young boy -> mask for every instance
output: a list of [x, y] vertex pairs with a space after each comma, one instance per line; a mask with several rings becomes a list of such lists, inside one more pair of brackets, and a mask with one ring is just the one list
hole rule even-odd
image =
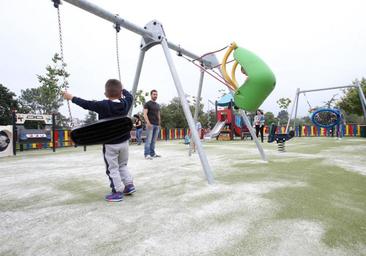
[[[130, 135], [129, 134], [121, 138], [103, 145], [103, 153], [106, 166], [106, 173], [109, 177], [112, 193], [105, 196], [105, 200], [112, 202], [123, 201], [123, 195], [130, 195], [135, 192], [135, 186], [134, 188], [132, 177], [127, 167], [128, 159], [128, 150]], [[66, 91], [63, 94], [64, 99], [70, 100], [74, 103], [85, 109], [97, 112], [99, 116], [99, 119], [121, 116], [126, 116], [131, 106], [133, 99], [132, 95], [127, 90], [123, 89], [120, 81], [115, 79], [109, 79], [105, 85], [105, 95], [108, 99], [100, 101], [90, 101], [75, 97]]]

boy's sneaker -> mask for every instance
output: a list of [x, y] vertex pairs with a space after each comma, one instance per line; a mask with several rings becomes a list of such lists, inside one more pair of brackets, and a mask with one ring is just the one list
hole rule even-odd
[[126, 185], [123, 191], [123, 194], [126, 195], [132, 195], [136, 190], [134, 185], [133, 184], [129, 184], [127, 185]]
[[105, 196], [105, 200], [111, 202], [118, 202], [123, 200], [123, 194], [122, 192], [118, 192], [114, 193], [112, 191], [112, 193]]
[[146, 154], [145, 159], [150, 160], [152, 160], [154, 158], [149, 155], [147, 155]]
[[155, 154], [155, 155], [151, 157], [153, 158], [157, 158], [161, 157], [161, 155]]

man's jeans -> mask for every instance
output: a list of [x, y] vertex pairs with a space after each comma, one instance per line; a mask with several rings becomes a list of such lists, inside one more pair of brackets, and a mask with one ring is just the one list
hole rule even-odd
[[155, 143], [157, 139], [160, 129], [161, 128], [157, 125], [152, 125], [150, 128], [146, 127], [146, 137], [144, 150], [144, 154], [145, 158], [147, 155], [153, 156], [156, 154], [155, 151]]

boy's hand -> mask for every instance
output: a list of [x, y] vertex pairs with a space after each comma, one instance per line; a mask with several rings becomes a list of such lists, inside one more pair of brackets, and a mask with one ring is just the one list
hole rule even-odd
[[64, 99], [68, 100], [72, 100], [73, 96], [73, 95], [65, 91], [61, 93], [63, 94], [62, 95]]

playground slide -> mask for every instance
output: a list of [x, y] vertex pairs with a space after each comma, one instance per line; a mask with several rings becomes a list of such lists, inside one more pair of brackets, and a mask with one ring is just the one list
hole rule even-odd
[[241, 135], [242, 130], [241, 127], [245, 124], [243, 124], [244, 122], [242, 117], [238, 115], [235, 115], [234, 129], [235, 135], [240, 137]]
[[221, 121], [217, 122], [213, 129], [209, 132], [210, 133], [205, 134], [204, 138], [207, 139], [211, 139], [219, 135], [219, 134], [221, 130], [225, 124], [226, 121]]

